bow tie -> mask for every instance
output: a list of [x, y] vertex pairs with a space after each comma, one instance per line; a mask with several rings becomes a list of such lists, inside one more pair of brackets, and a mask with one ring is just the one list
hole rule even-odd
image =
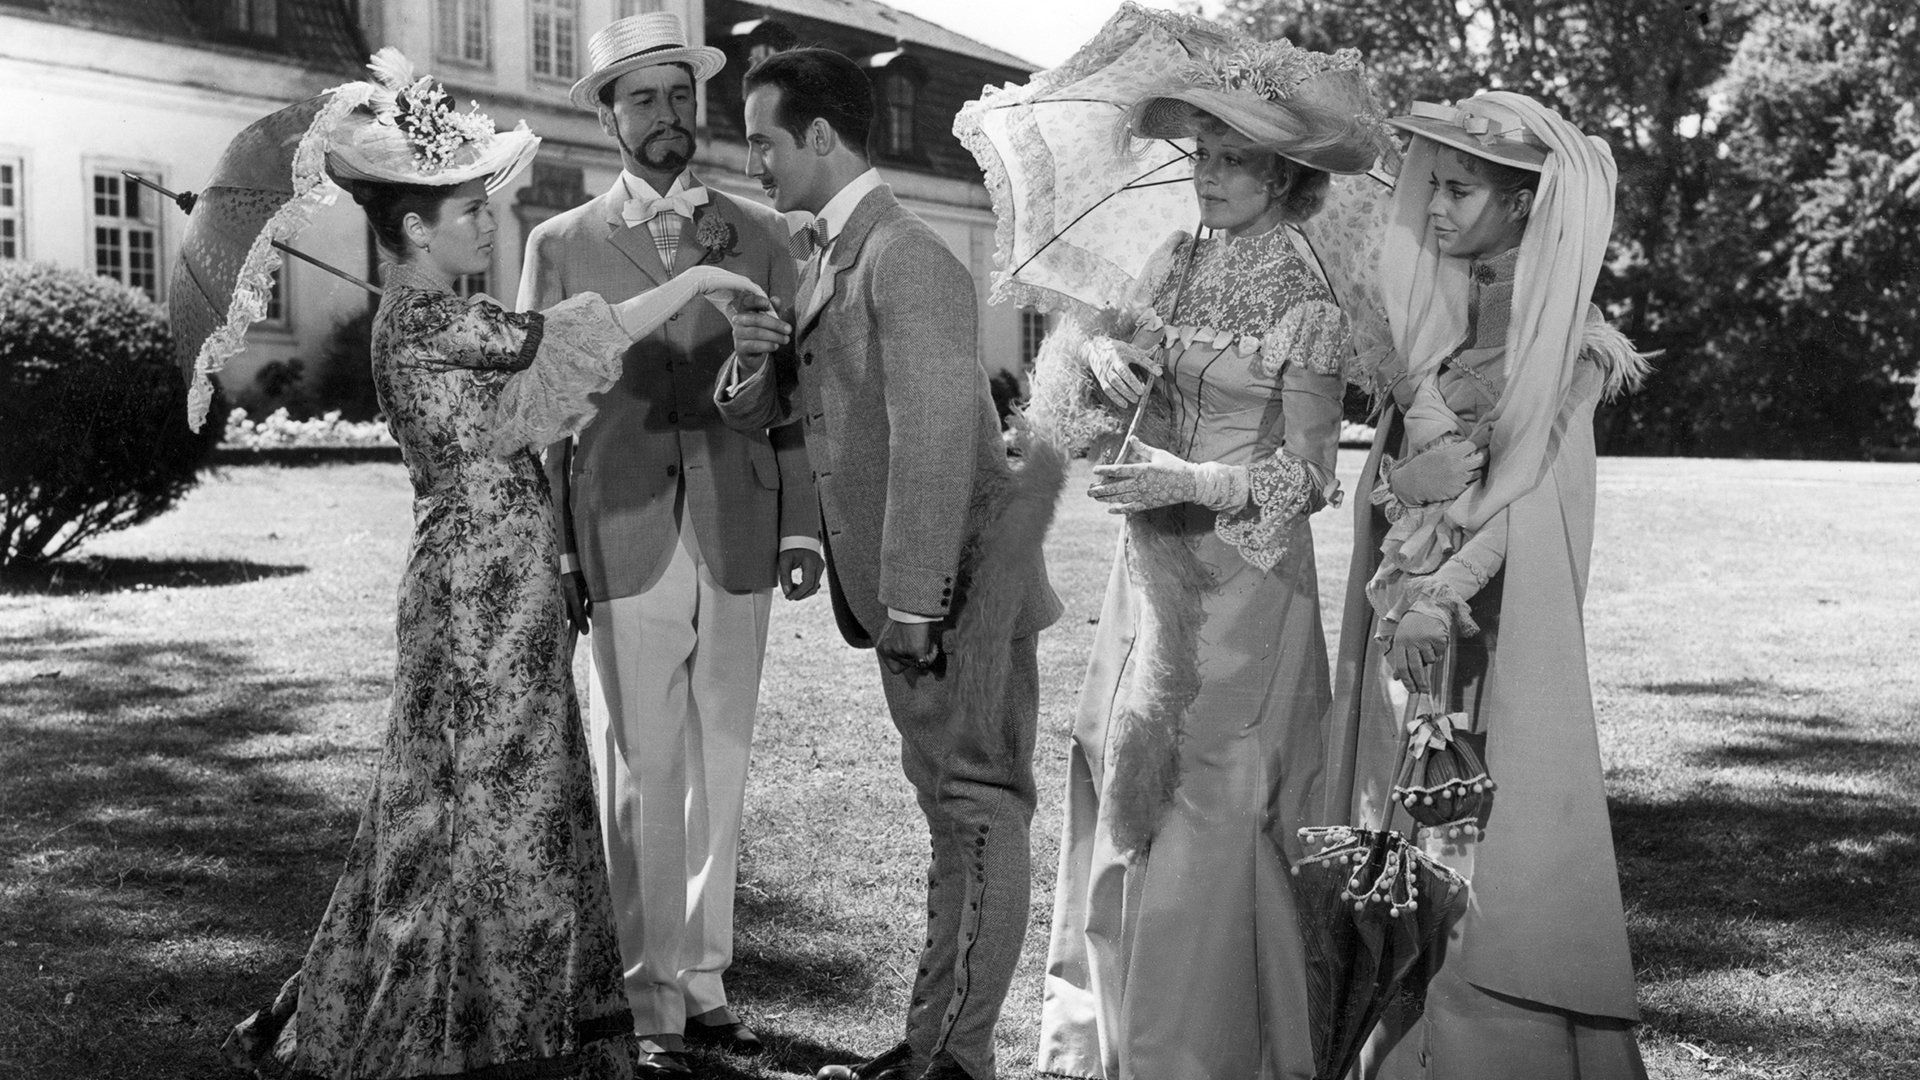
[[709, 192], [703, 187], [687, 190], [660, 198], [639, 197], [627, 200], [622, 206], [622, 219], [630, 226], [645, 223], [662, 214], [672, 213], [692, 221], [695, 208], [707, 204]]
[[816, 218], [810, 223], [794, 233], [790, 238], [790, 253], [797, 260], [811, 259], [815, 253], [825, 249], [831, 243], [826, 222], [822, 219]]

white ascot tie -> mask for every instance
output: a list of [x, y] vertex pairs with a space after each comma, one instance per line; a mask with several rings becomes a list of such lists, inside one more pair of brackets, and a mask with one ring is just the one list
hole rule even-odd
[[622, 206], [622, 219], [630, 227], [646, 224], [664, 265], [671, 268], [677, 253], [679, 226], [675, 216], [691, 221], [697, 208], [707, 203], [709, 192], [703, 187], [684, 190], [662, 197], [641, 197], [628, 199]]

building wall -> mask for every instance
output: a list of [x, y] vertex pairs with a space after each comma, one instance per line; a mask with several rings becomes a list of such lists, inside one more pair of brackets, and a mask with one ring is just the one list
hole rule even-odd
[[[175, 191], [197, 191], [205, 185], [227, 143], [246, 125], [283, 106], [364, 74], [340, 60], [359, 45], [334, 42], [323, 59], [290, 55], [293, 42], [282, 42], [281, 54], [181, 34], [149, 37], [84, 28], [49, 18], [0, 14], [0, 99], [16, 105], [0, 135], [0, 162], [17, 161], [24, 216], [23, 257], [73, 266], [92, 266], [90, 165], [138, 169]], [[501, 233], [487, 290], [510, 304], [516, 293], [527, 229], [565, 204], [598, 195], [614, 182], [620, 170], [619, 155], [592, 115], [565, 100], [572, 78], [543, 78], [530, 70], [531, 10], [541, 0], [490, 0], [486, 61], [474, 64], [443, 56], [436, 39], [437, 0], [360, 0], [358, 32], [368, 50], [392, 44], [446, 83], [455, 101], [474, 99], [504, 128], [523, 120], [544, 138], [537, 165], [495, 198]], [[916, 142], [929, 148], [914, 160], [880, 160], [879, 165], [905, 204], [928, 221], [973, 274], [979, 299], [979, 356], [988, 369], [1020, 369], [1020, 313], [986, 304], [995, 222], [977, 170], [950, 136], [951, 114], [982, 85], [1025, 73], [936, 50], [922, 50], [915, 59], [927, 66]], [[650, 9], [677, 12], [697, 43], [711, 42], [729, 53], [729, 64], [703, 92], [701, 149], [694, 166], [704, 182], [747, 200], [765, 199], [743, 172], [739, 80], [747, 65], [743, 47], [728, 37], [736, 24], [767, 14], [768, 7], [725, 0], [576, 0], [576, 70], [585, 71], [587, 38], [622, 12]], [[303, 359], [311, 370], [338, 325], [367, 309], [367, 293], [291, 258], [284, 270], [285, 323], [256, 326], [221, 379], [231, 396], [257, 408], [270, 404], [255, 379], [271, 362]], [[377, 264], [362, 216], [343, 194], [316, 217], [294, 246], [371, 281]], [[895, 43], [822, 22], [804, 25], [808, 38], [860, 57], [893, 48]], [[160, 212], [160, 301], [189, 219], [165, 204]], [[281, 4], [285, 29], [302, 4]]]

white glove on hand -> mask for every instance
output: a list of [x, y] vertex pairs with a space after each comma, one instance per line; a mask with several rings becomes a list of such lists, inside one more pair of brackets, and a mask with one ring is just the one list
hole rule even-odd
[[1414, 456], [1394, 466], [1389, 482], [1392, 493], [1403, 504], [1410, 506], [1446, 501], [1461, 495], [1469, 485], [1483, 476], [1486, 459], [1486, 452], [1465, 439], [1448, 439], [1429, 446]]
[[1144, 395], [1150, 380], [1160, 374], [1160, 366], [1151, 354], [1133, 344], [1106, 337], [1095, 337], [1085, 345], [1089, 368], [1102, 392], [1112, 403], [1121, 408], [1132, 408]]
[[1246, 467], [1213, 462], [1194, 463], [1130, 438], [1120, 464], [1094, 466], [1095, 482], [1089, 489], [1089, 495], [1109, 504], [1109, 513], [1135, 513], [1181, 503], [1197, 503], [1216, 510], [1236, 509], [1246, 503], [1249, 491]]

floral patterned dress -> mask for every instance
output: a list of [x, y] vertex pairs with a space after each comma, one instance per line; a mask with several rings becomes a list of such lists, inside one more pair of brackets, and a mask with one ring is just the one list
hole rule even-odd
[[[1293, 836], [1320, 800], [1321, 720], [1330, 695], [1308, 514], [1330, 495], [1350, 339], [1346, 319], [1282, 227], [1256, 237], [1180, 239], [1144, 283], [1152, 311], [1105, 332], [1155, 342], [1166, 373], [1153, 382], [1139, 431], [1142, 440], [1187, 459], [1248, 466], [1253, 494], [1244, 508], [1224, 514], [1188, 503], [1130, 516], [1121, 537], [1073, 729], [1063, 842], [1042, 1012], [1038, 1069], [1045, 1074], [1106, 1080], [1307, 1077], [1313, 1072], [1306, 1025], [1305, 961], [1279, 841], [1298, 854]], [[1060, 415], [1037, 372], [1035, 396], [1042, 423], [1085, 431], [1100, 427], [1100, 420]], [[1080, 401], [1095, 399], [1083, 373]]]
[[589, 764], [573, 686], [546, 481], [533, 450], [578, 428], [591, 415], [586, 396], [613, 385], [629, 340], [598, 296], [577, 296], [543, 314], [511, 314], [483, 298], [464, 302], [403, 265], [392, 270], [373, 327], [373, 365], [379, 399], [404, 456], [414, 490], [415, 531], [397, 605], [398, 660], [385, 743], [346, 866], [302, 966], [273, 1004], [239, 1025], [227, 1048], [236, 1060], [273, 1057], [300, 1077], [614, 1077], [630, 1075], [630, 1034]]

